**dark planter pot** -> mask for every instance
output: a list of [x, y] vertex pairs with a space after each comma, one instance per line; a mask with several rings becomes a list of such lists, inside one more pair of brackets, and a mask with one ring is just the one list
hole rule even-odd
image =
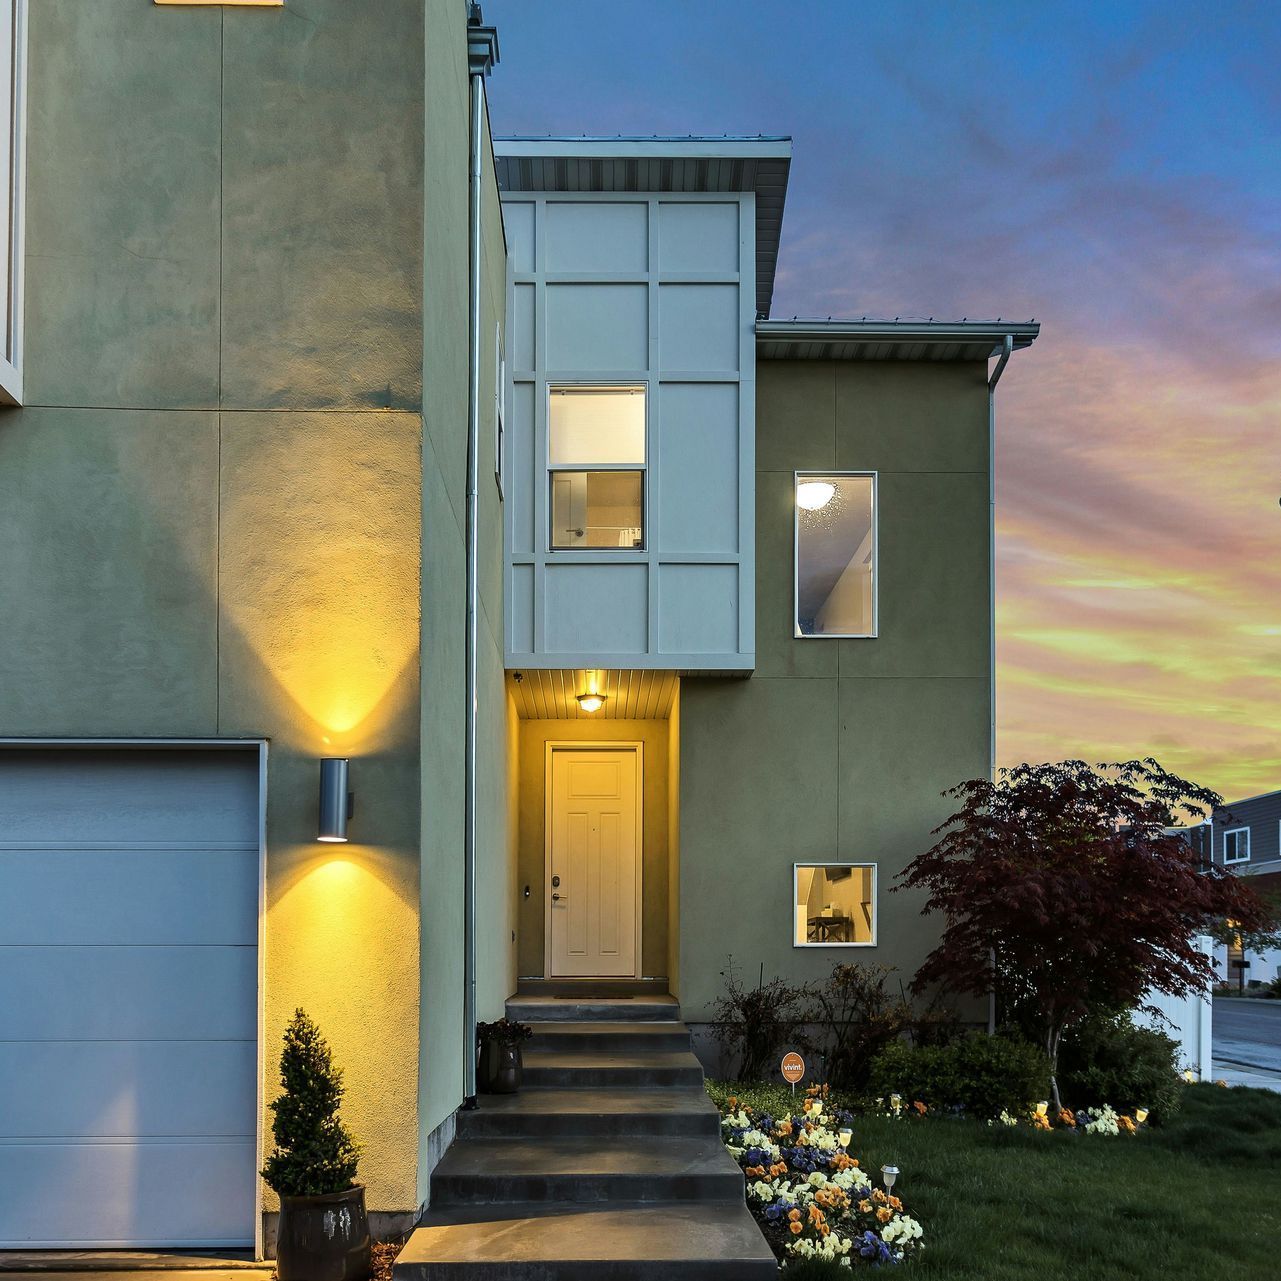
[[363, 1186], [357, 1185], [342, 1192], [317, 1196], [281, 1196], [276, 1266], [278, 1281], [367, 1281], [371, 1271], [371, 1244]]
[[518, 1093], [522, 1082], [523, 1066], [520, 1045], [490, 1040], [480, 1046], [477, 1078], [478, 1088], [482, 1093], [499, 1094]]

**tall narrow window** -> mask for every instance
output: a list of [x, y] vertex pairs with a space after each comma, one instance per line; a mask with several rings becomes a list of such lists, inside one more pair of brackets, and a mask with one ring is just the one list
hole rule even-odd
[[795, 636], [800, 637], [871, 637], [876, 635], [876, 478], [873, 473], [797, 473], [795, 479]]
[[565, 385], [549, 389], [548, 439], [550, 494], [550, 545], [552, 549], [638, 549], [644, 547], [644, 484], [646, 461], [646, 386]]

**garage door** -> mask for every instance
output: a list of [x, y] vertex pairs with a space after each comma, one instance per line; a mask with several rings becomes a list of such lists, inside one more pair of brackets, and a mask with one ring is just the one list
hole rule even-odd
[[0, 1247], [250, 1245], [254, 1242], [257, 1088], [258, 754], [242, 750], [34, 750], [0, 748]]

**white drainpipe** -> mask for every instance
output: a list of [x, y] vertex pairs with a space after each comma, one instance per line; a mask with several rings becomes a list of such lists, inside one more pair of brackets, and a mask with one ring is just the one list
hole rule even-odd
[[478, 514], [481, 354], [482, 170], [485, 102], [484, 79], [498, 59], [497, 30], [483, 25], [479, 4], [473, 4], [469, 13], [468, 36], [470, 107], [468, 331], [469, 335], [466, 530], [465, 759], [464, 787], [464, 1110], [476, 1109], [476, 861], [479, 565]]

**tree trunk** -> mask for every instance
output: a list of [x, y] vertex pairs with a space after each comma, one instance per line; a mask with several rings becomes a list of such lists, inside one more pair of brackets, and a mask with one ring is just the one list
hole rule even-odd
[[1060, 1042], [1063, 1030], [1061, 1024], [1054, 1024], [1048, 1029], [1046, 1043], [1046, 1052], [1049, 1063], [1052, 1106], [1056, 1114], [1063, 1109], [1057, 1080], [1057, 1066]]

